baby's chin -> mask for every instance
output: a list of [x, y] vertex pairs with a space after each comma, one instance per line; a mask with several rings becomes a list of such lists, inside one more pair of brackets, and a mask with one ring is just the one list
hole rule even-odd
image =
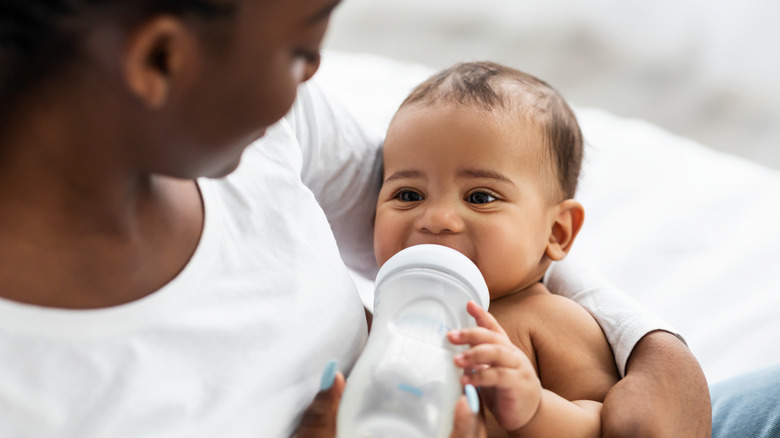
[[492, 302], [506, 298], [514, 295], [519, 291], [509, 290], [495, 290], [488, 287], [490, 300], [492, 304]]
[[544, 286], [541, 282], [541, 278], [538, 279], [534, 278], [529, 278], [523, 279], [520, 283], [511, 285], [503, 284], [498, 285], [493, 282], [491, 282], [489, 278], [485, 278], [488, 288], [491, 301], [511, 296], [533, 290], [533, 293], [540, 292], [537, 288], [544, 288]]

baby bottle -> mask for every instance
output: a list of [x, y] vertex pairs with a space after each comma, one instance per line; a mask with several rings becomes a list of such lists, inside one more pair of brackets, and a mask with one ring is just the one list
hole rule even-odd
[[455, 404], [462, 391], [459, 380], [462, 371], [453, 364], [453, 356], [467, 347], [453, 345], [445, 338], [448, 330], [475, 326], [474, 320], [466, 311], [466, 303], [471, 299], [487, 310], [489, 302], [488, 290], [480, 271], [466, 256], [448, 247], [426, 244], [406, 248], [389, 259], [379, 270], [375, 284], [373, 324], [366, 346], [351, 372], [340, 404], [337, 422], [337, 437], [345, 438], [448, 438], [452, 429]]

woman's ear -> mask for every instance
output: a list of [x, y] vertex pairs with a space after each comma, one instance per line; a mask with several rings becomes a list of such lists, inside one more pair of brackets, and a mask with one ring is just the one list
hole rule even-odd
[[568, 253], [573, 243], [583, 224], [584, 218], [584, 209], [580, 203], [572, 199], [566, 199], [552, 208], [552, 221], [551, 228], [545, 255], [550, 259], [556, 261], [562, 260]]
[[191, 82], [197, 73], [200, 62], [197, 36], [179, 20], [169, 16], [159, 16], [149, 20], [134, 30], [128, 41], [123, 59], [124, 77], [129, 90], [142, 102], [150, 108], [160, 108], [170, 100], [172, 93]]

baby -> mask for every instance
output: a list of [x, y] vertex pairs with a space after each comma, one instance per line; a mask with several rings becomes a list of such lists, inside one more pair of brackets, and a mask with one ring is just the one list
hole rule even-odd
[[582, 308], [568, 299], [550, 293], [541, 281], [551, 262], [565, 258], [584, 221], [584, 210], [574, 197], [582, 157], [583, 141], [575, 116], [562, 97], [547, 84], [523, 72], [493, 63], [460, 63], [431, 77], [416, 88], [402, 104], [390, 124], [384, 147], [384, 176], [376, 210], [375, 255], [380, 265], [400, 250], [413, 245], [428, 243], [445, 245], [466, 254], [478, 267], [486, 280], [491, 297], [490, 314], [470, 302], [467, 310], [477, 320], [478, 328], [449, 332], [451, 343], [471, 345], [469, 349], [455, 358], [455, 364], [466, 371], [461, 381], [478, 387], [489, 410], [488, 425], [490, 436], [600, 436], [600, 408], [606, 394], [619, 378], [609, 345], [595, 320]]

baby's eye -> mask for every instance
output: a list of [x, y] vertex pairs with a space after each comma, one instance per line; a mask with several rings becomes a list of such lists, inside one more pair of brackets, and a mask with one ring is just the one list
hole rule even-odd
[[415, 202], [423, 200], [423, 198], [421, 194], [417, 192], [409, 190], [398, 191], [394, 197], [402, 202]]
[[492, 202], [496, 200], [497, 198], [490, 194], [485, 192], [475, 192], [467, 195], [467, 202], [474, 204], [484, 204]]

